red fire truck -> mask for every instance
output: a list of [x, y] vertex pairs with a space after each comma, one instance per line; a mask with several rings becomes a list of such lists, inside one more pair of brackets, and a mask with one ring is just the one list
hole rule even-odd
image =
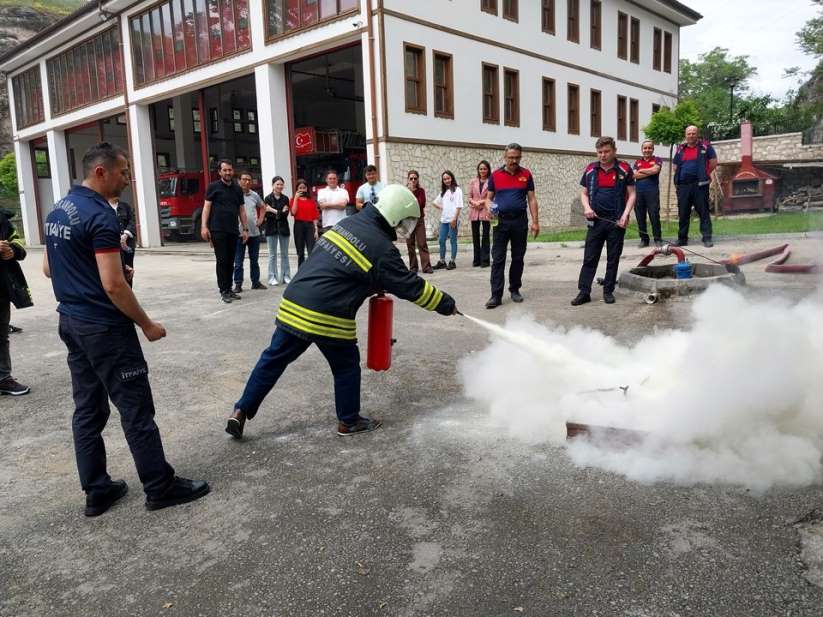
[[159, 174], [159, 210], [161, 231], [165, 239], [198, 238], [200, 229], [202, 209], [205, 195], [205, 190], [203, 173], [198, 171], [170, 171]]

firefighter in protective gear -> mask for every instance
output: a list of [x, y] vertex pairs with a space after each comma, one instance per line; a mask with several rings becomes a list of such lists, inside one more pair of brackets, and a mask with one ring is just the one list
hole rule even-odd
[[408, 270], [394, 244], [398, 233], [409, 235], [416, 225], [419, 214], [418, 201], [408, 189], [399, 185], [389, 185], [382, 190], [378, 204], [367, 204], [359, 214], [345, 218], [320, 238], [314, 249], [285, 290], [276, 315], [276, 326], [269, 347], [263, 351], [247, 382], [244, 391], [227, 423], [226, 431], [236, 438], [241, 438], [246, 420], [254, 417], [263, 401], [290, 363], [297, 359], [312, 343], [317, 345], [329, 364], [334, 378], [336, 412], [338, 420], [338, 435], [348, 435], [374, 430], [380, 426], [380, 420], [364, 418], [360, 414], [360, 391], [361, 371], [355, 319], [358, 309], [369, 296], [384, 291], [414, 303], [427, 310], [450, 316], [456, 313], [455, 302], [450, 296]]

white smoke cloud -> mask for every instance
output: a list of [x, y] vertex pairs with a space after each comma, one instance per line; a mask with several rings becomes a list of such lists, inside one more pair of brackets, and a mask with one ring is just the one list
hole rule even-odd
[[[821, 482], [823, 471], [823, 294], [794, 304], [779, 299], [756, 302], [726, 287], [715, 286], [694, 300], [692, 328], [688, 331], [660, 331], [629, 347], [591, 329], [544, 326], [525, 318], [510, 321], [505, 329], [488, 324], [496, 333], [489, 348], [464, 360], [461, 368], [467, 396], [488, 406], [492, 416], [506, 422], [513, 436], [529, 443], [564, 441], [566, 420], [643, 431], [645, 437], [630, 447], [618, 447], [606, 440], [574, 440], [567, 449], [572, 461], [581, 466], [596, 466], [642, 482], [669, 481], [680, 483], [731, 483], [762, 491], [777, 485], [800, 486]], [[626, 396], [617, 388], [629, 385]]]

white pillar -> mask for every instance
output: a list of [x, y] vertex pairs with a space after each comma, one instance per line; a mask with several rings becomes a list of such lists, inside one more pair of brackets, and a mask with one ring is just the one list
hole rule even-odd
[[285, 92], [285, 67], [281, 64], [265, 64], [255, 68], [255, 80], [258, 116], [258, 131], [261, 160], [262, 183], [265, 192], [269, 191], [271, 179], [276, 175], [283, 176], [289, 195], [294, 187], [291, 172], [291, 151], [288, 126], [289, 126]]
[[32, 172], [33, 164], [29, 142], [14, 141], [14, 147], [20, 204], [23, 224], [23, 233], [29, 246], [42, 245], [42, 231], [39, 226], [37, 213], [38, 205], [36, 198], [35, 184], [37, 180]]
[[[174, 121], [175, 157], [177, 169], [197, 170], [202, 167], [200, 159], [200, 138], [195, 139], [193, 128], [192, 107], [192, 95], [187, 93], [173, 98]], [[208, 119], [201, 118], [201, 131], [208, 125]]]
[[149, 109], [147, 105], [131, 104], [128, 109], [130, 144], [132, 154], [133, 194], [138, 210], [140, 225], [138, 229], [138, 238], [142, 247], [154, 247], [161, 246], [161, 241], [157, 191], [157, 180], [155, 172], [154, 153]]
[[65, 132], [58, 130], [49, 130], [46, 135], [48, 148], [53, 194], [55, 202], [63, 198], [69, 191], [71, 187], [71, 181]]

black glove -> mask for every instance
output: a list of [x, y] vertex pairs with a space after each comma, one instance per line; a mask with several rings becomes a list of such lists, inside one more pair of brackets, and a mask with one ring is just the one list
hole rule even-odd
[[435, 310], [439, 314], [448, 316], [453, 315], [455, 311], [456, 303], [454, 299], [450, 295], [445, 292], [441, 290], [443, 297], [438, 305]]

